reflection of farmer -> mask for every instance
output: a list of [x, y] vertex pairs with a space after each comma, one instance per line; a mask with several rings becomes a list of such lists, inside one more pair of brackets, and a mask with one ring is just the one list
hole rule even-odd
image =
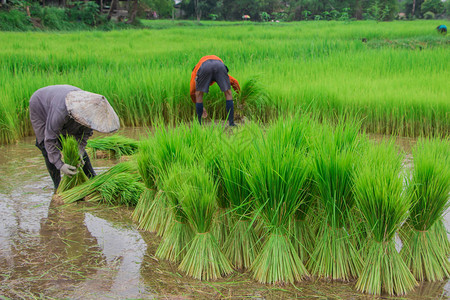
[[79, 144], [79, 150], [80, 156], [84, 162], [83, 170], [88, 177], [93, 177], [95, 174], [85, 149], [88, 139], [92, 134], [94, 130], [107, 133], [115, 131], [119, 129], [120, 125], [118, 117], [104, 96], [87, 92], [73, 86], [67, 85], [55, 85], [42, 88], [36, 91], [32, 96], [30, 100], [30, 117], [33, 128], [36, 135], [36, 145], [41, 151], [45, 159], [46, 165], [54, 184], [55, 189], [58, 187], [61, 179], [60, 172], [70, 176], [76, 174], [76, 166], [67, 165], [62, 161], [60, 149], [61, 148], [59, 140], [60, 135], [71, 135], [75, 137]]
[[440, 33], [444, 35], [447, 34], [447, 29], [446, 25], [441, 25], [437, 26], [436, 30]]
[[232, 85], [235, 91], [239, 92], [240, 88], [238, 81], [232, 77], [228, 75], [228, 69], [220, 58], [214, 55], [209, 55], [201, 58], [200, 60], [194, 68], [191, 75], [190, 88], [190, 95], [192, 100], [196, 105], [196, 110], [199, 122], [201, 125], [201, 118], [207, 118], [207, 113], [203, 106], [203, 94], [209, 92], [209, 86], [217, 82], [226, 99], [226, 110], [230, 126], [234, 126], [234, 107], [231, 88]]

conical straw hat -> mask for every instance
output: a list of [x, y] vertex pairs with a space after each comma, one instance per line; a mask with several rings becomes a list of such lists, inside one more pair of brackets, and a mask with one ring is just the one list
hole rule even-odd
[[104, 133], [110, 133], [116, 131], [120, 128], [120, 122], [118, 117], [114, 110], [105, 97], [101, 95], [84, 91], [73, 91], [68, 93], [65, 100], [68, 113], [77, 122], [91, 129]]

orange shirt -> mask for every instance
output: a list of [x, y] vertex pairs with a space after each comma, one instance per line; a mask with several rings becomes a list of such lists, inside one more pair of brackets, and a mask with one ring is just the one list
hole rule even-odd
[[[191, 75], [190, 88], [190, 95], [193, 102], [196, 103], [195, 93], [196, 89], [195, 79], [197, 75], [197, 73], [203, 63], [208, 60], [219, 60], [223, 62], [220, 58], [214, 55], [210, 55], [202, 57], [195, 67]], [[229, 75], [231, 85], [236, 92], [240, 92], [240, 87], [238, 82], [236, 79]], [[215, 83], [214, 81], [209, 84], [212, 85]]]

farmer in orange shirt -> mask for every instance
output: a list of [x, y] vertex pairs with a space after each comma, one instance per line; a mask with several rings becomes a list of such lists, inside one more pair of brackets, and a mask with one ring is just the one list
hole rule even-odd
[[195, 104], [199, 122], [201, 125], [201, 119], [207, 117], [207, 113], [203, 106], [203, 94], [209, 92], [209, 86], [217, 82], [226, 99], [226, 110], [229, 123], [230, 126], [235, 126], [234, 121], [234, 107], [232, 95], [231, 85], [236, 92], [240, 92], [240, 87], [238, 81], [234, 78], [228, 75], [228, 69], [221, 59], [214, 55], [209, 55], [201, 58], [197, 65], [195, 66], [191, 75], [190, 88], [190, 95], [192, 100]]

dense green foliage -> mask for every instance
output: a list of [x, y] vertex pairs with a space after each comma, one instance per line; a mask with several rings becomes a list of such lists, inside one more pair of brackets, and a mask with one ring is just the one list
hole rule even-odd
[[[34, 91], [46, 85], [59, 84], [72, 84], [85, 90], [105, 95], [118, 114], [124, 126], [150, 125], [154, 120], [163, 117], [167, 121], [192, 120], [195, 112], [189, 96], [189, 81], [192, 68], [202, 56], [214, 53], [223, 59], [233, 76], [245, 87], [247, 82], [257, 79], [265, 94], [245, 102], [246, 106], [241, 108], [237, 94], [236, 113], [251, 118], [268, 119], [275, 115], [309, 110], [321, 117], [332, 118], [343, 113], [357, 115], [363, 119], [363, 127], [372, 132], [393, 133], [410, 136], [448, 133], [450, 129], [448, 84], [450, 55], [448, 38], [435, 33], [436, 22], [429, 21], [378, 23], [368, 21], [345, 24], [340, 22], [319, 22], [259, 25], [253, 24], [221, 23], [217, 26], [203, 26], [189, 27], [169, 26], [170, 22], [156, 22], [169, 28], [162, 30], [136, 30], [109, 32], [45, 33], [0, 33], [2, 42], [0, 68], [0, 143], [11, 142], [32, 133], [28, 113], [28, 101]], [[211, 116], [224, 119], [225, 111], [224, 96], [215, 84], [205, 99], [205, 106]], [[360, 42], [365, 37], [368, 43]]]

